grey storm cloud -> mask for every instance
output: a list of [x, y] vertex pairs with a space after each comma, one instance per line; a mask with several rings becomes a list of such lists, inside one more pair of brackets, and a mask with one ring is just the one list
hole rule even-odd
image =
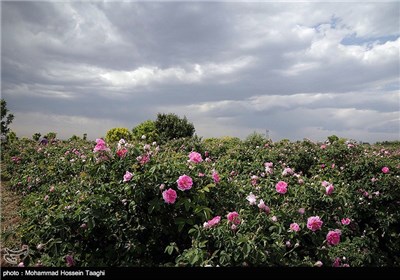
[[399, 90], [400, 2], [329, 3], [311, 2], [290, 3], [282, 2], [142, 2], [138, 1], [50, 2], [2, 2], [1, 6], [2, 44], [1, 49], [2, 93], [15, 117], [11, 128], [19, 135], [29, 137], [36, 132], [56, 131], [61, 139], [87, 132], [90, 138], [102, 137], [111, 127], [133, 127], [144, 120], [155, 119], [157, 112], [173, 112], [186, 117], [194, 123], [198, 136], [215, 137], [226, 135], [244, 137], [254, 131], [264, 133], [267, 128], [275, 141], [282, 138], [297, 139], [307, 138], [322, 140], [332, 134], [363, 141], [400, 139], [400, 94]]

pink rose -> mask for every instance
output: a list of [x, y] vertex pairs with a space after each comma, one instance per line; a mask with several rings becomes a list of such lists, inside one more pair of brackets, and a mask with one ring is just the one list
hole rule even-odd
[[121, 158], [125, 157], [125, 156], [128, 151], [126, 148], [122, 148], [124, 149], [121, 149], [116, 152], [117, 156]]
[[270, 212], [270, 208], [266, 205], [265, 204], [263, 200], [261, 199], [258, 205], [258, 208], [263, 210], [267, 213], [265, 214], [269, 214]]
[[334, 186], [331, 184], [327, 186], [326, 189], [326, 195], [331, 195], [334, 190]]
[[305, 213], [305, 208], [299, 208], [298, 212], [302, 215]]
[[176, 197], [177, 199], [177, 195], [176, 191], [170, 188], [169, 189], [162, 192], [162, 195], [165, 202], [171, 204], [175, 203]]
[[123, 177], [123, 182], [126, 182], [131, 180], [133, 176], [133, 174], [128, 171], [126, 171], [125, 175]]
[[210, 228], [216, 225], [220, 222], [221, 218], [220, 216], [217, 216], [207, 222], [205, 222], [203, 226], [205, 227], [203, 228]]
[[321, 184], [322, 186], [327, 187], [329, 184], [330, 186], [330, 183], [326, 181], [323, 181]]
[[389, 168], [385, 166], [385, 167], [382, 168], [382, 172], [385, 174], [389, 172]]
[[96, 139], [96, 145], [93, 151], [95, 152], [102, 151], [109, 151], [109, 149], [106, 144], [104, 140], [102, 139]]
[[256, 204], [256, 200], [257, 198], [252, 192], [245, 198], [249, 201], [250, 205], [254, 205]]
[[343, 218], [341, 221], [342, 224], [345, 225], [349, 225], [351, 221], [349, 218]]
[[287, 191], [287, 183], [283, 181], [279, 181], [276, 185], [276, 191], [281, 194], [285, 194]]
[[201, 154], [196, 152], [191, 152], [189, 155], [189, 162], [198, 163], [202, 162], [203, 160]]
[[189, 190], [192, 188], [193, 183], [192, 178], [184, 174], [185, 175], [180, 176], [177, 181], [178, 187], [178, 189], [182, 191]]
[[337, 230], [333, 231], [329, 231], [326, 237], [327, 242], [331, 245], [337, 245], [340, 241], [340, 237], [341, 233], [340, 230]]
[[298, 224], [297, 223], [294, 223], [290, 224], [290, 230], [297, 232], [301, 229], [300, 228]]
[[320, 230], [322, 226], [323, 222], [322, 221], [319, 217], [320, 216], [311, 216], [313, 217], [309, 217], [307, 221], [307, 228], [313, 231]]
[[340, 258], [336, 258], [333, 264], [331, 265], [334, 267], [340, 267], [341, 262]]
[[228, 213], [227, 218], [229, 222], [231, 222], [236, 225], [240, 224], [239, 214], [236, 211]]
[[215, 171], [212, 172], [212, 177], [214, 181], [216, 184], [220, 182], [220, 178], [218, 173]]

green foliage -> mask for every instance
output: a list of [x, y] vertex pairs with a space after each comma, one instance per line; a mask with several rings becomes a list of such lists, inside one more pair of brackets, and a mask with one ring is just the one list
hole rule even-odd
[[113, 128], [109, 130], [108, 130], [106, 134], [106, 141], [109, 142], [116, 142], [120, 140], [120, 139], [124, 139], [128, 141], [131, 140], [132, 136], [132, 133], [126, 128]]
[[144, 135], [146, 138], [148, 142], [158, 141], [158, 136], [156, 128], [155, 122], [151, 120], [146, 120], [138, 125], [132, 129], [132, 133], [135, 139], [140, 139]]
[[[78, 266], [311, 266], [320, 260], [328, 268], [340, 257], [341, 265], [360, 266], [400, 266], [400, 234], [400, 214], [398, 210], [400, 178], [399, 148], [360, 144], [338, 141], [323, 145], [306, 140], [300, 142], [280, 141], [275, 143], [258, 137], [244, 141], [231, 137], [203, 139], [195, 137], [171, 140], [159, 146], [145, 145], [141, 142], [129, 142], [122, 147], [127, 150], [125, 156], [117, 155], [121, 145], [107, 141], [108, 151], [93, 152], [95, 142], [73, 139], [39, 147], [33, 140], [23, 139], [10, 143], [2, 152], [2, 178], [10, 179], [9, 186], [22, 196], [22, 223], [15, 232], [30, 249], [30, 256], [24, 260], [25, 266], [32, 266], [40, 260], [45, 266], [66, 266], [64, 256], [72, 254]], [[178, 189], [177, 179], [184, 174], [190, 176], [193, 182], [192, 188], [184, 191]], [[319, 216], [324, 223], [320, 230], [312, 231], [306, 227], [310, 216]], [[328, 231], [341, 230], [340, 242], [336, 245], [328, 244], [326, 238]], [[170, 188], [177, 192], [176, 202], [169, 204], [164, 201], [162, 193]], [[276, 183], [282, 180], [289, 185], [284, 195], [276, 192]], [[191, 151], [198, 152], [204, 160], [198, 163], [188, 162]], [[227, 216], [232, 211], [238, 212], [240, 222], [234, 226]], [[203, 224], [219, 215], [220, 222], [209, 228]], [[334, 191], [327, 196], [324, 180], [334, 185]], [[261, 198], [269, 208], [269, 212], [258, 208]], [[297, 232], [290, 230], [291, 223], [297, 223], [301, 229]], [[133, 174], [131, 180], [123, 181], [127, 170]], [[248, 198], [251, 193], [256, 196], [255, 204], [251, 204]], [[341, 224], [342, 218], [350, 218], [350, 225]], [[219, 173], [220, 180], [214, 181], [213, 172]], [[266, 162], [272, 163], [272, 170], [266, 170]], [[283, 172], [291, 167], [291, 173]]]
[[57, 133], [53, 132], [50, 132], [45, 135], [49, 141], [56, 139]]
[[193, 137], [195, 130], [194, 125], [187, 120], [186, 116], [183, 118], [178, 117], [176, 114], [171, 113], [167, 114], [163, 114], [159, 113], [155, 122], [156, 130], [159, 136], [161, 141], [167, 141], [173, 139], [188, 137]]
[[6, 135], [9, 131], [9, 127], [8, 127], [12, 122], [14, 118], [14, 116], [15, 115], [7, 113], [10, 111], [7, 108], [7, 103], [2, 97], [1, 102], [1, 133], [2, 135]]
[[35, 141], [39, 141], [40, 137], [41, 137], [41, 133], [37, 133], [39, 132], [36, 133], [32, 135], [32, 139]]
[[263, 134], [255, 132], [253, 132], [253, 133], [247, 136], [244, 142], [248, 145], [252, 146], [253, 147], [259, 146], [263, 146], [268, 140]]

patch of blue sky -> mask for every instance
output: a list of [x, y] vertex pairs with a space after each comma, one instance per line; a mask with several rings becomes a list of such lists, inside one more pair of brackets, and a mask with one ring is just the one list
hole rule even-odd
[[358, 37], [354, 34], [347, 36], [341, 40], [341, 44], [344, 45], [363, 45], [367, 44], [367, 45], [375, 43], [382, 44], [383, 44], [389, 41], [393, 41], [397, 40], [400, 36], [398, 35], [392, 35], [377, 37]]

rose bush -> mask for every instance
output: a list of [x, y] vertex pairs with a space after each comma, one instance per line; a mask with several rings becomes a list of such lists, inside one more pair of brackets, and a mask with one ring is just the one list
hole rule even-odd
[[46, 266], [319, 266], [400, 266], [399, 204], [400, 146], [364, 145], [332, 138], [324, 143], [315, 143], [309, 140], [290, 142], [286, 140], [276, 142], [253, 136], [243, 142], [236, 138], [204, 139], [196, 137], [172, 140], [160, 146], [142, 139], [112, 143], [99, 139], [95, 142], [81, 140], [53, 142], [43, 147], [27, 139], [12, 142], [2, 149], [2, 178], [10, 179], [10, 187], [23, 197], [21, 213], [22, 222], [14, 233], [30, 248], [30, 254], [24, 261], [24, 266], [33, 266], [39, 262]]

